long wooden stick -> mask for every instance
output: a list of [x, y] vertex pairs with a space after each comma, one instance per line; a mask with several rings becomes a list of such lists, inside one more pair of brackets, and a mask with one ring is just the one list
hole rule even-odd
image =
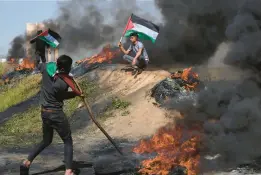
[[[102, 127], [99, 123], [94, 117], [93, 113], [88, 103], [84, 97], [81, 97], [84, 104], [88, 112], [91, 119], [95, 124], [102, 132], [112, 144], [121, 155], [123, 155], [123, 154], [119, 148], [113, 140], [109, 135]], [[80, 91], [82, 94], [82, 90], [78, 83], [74, 80], [75, 83], [77, 87]]]

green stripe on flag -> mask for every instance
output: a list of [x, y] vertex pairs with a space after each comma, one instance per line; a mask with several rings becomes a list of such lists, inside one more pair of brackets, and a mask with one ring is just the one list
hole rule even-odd
[[144, 40], [151, 40], [153, 44], [154, 42], [155, 44], [156, 40], [150, 36], [147, 35], [141, 32], [140, 32], [133, 30], [129, 30], [127, 31], [126, 32], [124, 36], [127, 37], [131, 37], [129, 36], [133, 33], [137, 33], [139, 37], [139, 39]]
[[52, 47], [55, 48], [59, 45], [58, 41], [56, 42], [52, 42], [45, 38], [47, 37], [43, 36], [39, 36], [40, 39], [44, 41]]

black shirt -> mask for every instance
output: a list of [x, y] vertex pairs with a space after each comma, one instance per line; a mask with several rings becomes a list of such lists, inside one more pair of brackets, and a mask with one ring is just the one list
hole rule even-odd
[[35, 50], [36, 52], [40, 52], [41, 54], [45, 54], [45, 50], [46, 46], [48, 49], [50, 47], [47, 43], [42, 40], [38, 38], [36, 38], [30, 41], [31, 44], [35, 43], [36, 45], [35, 46]]
[[37, 65], [38, 69], [41, 71], [42, 75], [42, 81], [40, 99], [40, 104], [43, 108], [51, 110], [62, 110], [64, 103], [62, 102], [66, 99], [74, 98], [77, 95], [73, 92], [68, 92], [68, 90], [69, 86], [60, 78], [55, 79], [48, 74], [46, 70], [46, 63], [41, 63]]

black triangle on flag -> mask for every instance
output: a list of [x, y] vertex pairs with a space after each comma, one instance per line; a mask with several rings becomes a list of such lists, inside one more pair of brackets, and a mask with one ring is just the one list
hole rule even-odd
[[62, 39], [60, 35], [49, 28], [48, 31], [49, 34], [55, 38], [55, 39], [60, 40]]

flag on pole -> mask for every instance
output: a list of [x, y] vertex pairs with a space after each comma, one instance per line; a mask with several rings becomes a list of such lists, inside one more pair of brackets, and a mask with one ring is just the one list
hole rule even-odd
[[139, 38], [142, 39], [147, 40], [151, 40], [154, 44], [159, 33], [159, 26], [149, 21], [139, 17], [133, 14], [132, 14], [128, 20], [127, 24], [123, 33], [123, 36], [128, 37], [133, 33], [135, 32], [138, 33]]
[[40, 37], [38, 38], [44, 41], [52, 47], [55, 48], [59, 45], [59, 41], [61, 38], [61, 36], [57, 33], [53, 31], [50, 29], [47, 30], [36, 36], [36, 37]]

